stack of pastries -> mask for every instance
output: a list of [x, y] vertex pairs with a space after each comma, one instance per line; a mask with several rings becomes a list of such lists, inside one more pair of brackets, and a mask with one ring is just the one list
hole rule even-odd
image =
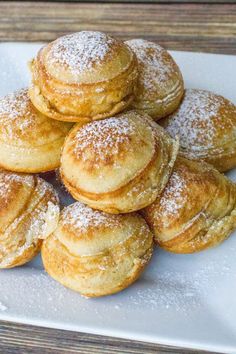
[[[194, 253], [214, 246], [225, 240], [236, 227], [236, 185], [221, 173], [236, 167], [236, 107], [224, 97], [199, 89], [185, 89], [181, 71], [169, 53], [159, 45], [142, 39], [135, 39], [123, 42], [104, 33], [88, 31], [83, 31], [59, 38], [43, 47], [29, 65], [32, 76], [31, 85], [0, 99], [0, 268], [9, 268], [22, 265], [29, 261], [41, 250], [43, 263], [47, 273], [63, 285], [88, 297], [96, 297], [115, 293], [127, 287], [137, 279], [150, 261], [155, 244], [173, 253]], [[44, 178], [55, 169], [59, 175], [62, 191], [65, 186], [75, 202], [62, 208], [55, 188]]]

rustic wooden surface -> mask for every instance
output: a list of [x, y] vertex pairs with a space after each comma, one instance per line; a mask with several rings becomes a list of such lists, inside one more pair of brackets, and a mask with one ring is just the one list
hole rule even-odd
[[[220, 4], [231, 3], [235, 3], [235, 0], [190, 0], [141, 0], [109, 0], [111, 1], [105, 0], [88, 0], [84, 1], [80, 0], [67, 0], [66, 2], [73, 2], [82, 3], [80, 2], [92, 3], [96, 2], [97, 3], [145, 3], [161, 4], [166, 3], [170, 4], [177, 3], [193, 3], [197, 4], [201, 3], [208, 4]], [[65, 2], [64, 0], [49, 0], [51, 2]], [[42, 2], [48, 2], [48, 0], [43, 0]]]
[[[147, 4], [120, 4], [116, 3], [110, 4], [79, 3], [31, 2], [0, 2], [0, 41], [49, 41], [63, 34], [84, 29], [102, 30], [124, 39], [136, 37], [148, 38], [156, 41], [167, 48], [172, 49], [221, 53], [236, 54], [236, 5], [234, 0], [224, 4], [219, 4], [222, 0], [209, 0], [208, 4], [195, 4], [178, 0], [172, 2], [183, 2], [179, 4], [157, 4], [153, 4], [154, 0]], [[193, 351], [133, 341], [57, 330], [47, 329], [15, 324], [1, 321], [0, 326], [0, 353], [7, 354], [36, 353], [40, 354], [81, 353], [95, 354], [106, 353], [138, 353], [142, 354], [157, 353], [198, 353]]]
[[[166, 346], [159, 346], [152, 344], [120, 339], [85, 334], [66, 331], [62, 331], [50, 329], [45, 329], [38, 327], [26, 326], [4, 322], [0, 322], [0, 354], [7, 354], [70, 354], [74, 353], [93, 354], [152, 354], [161, 353], [159, 354], [169, 353], [174, 353], [185, 354], [190, 353], [192, 354], [200, 352], [180, 349]], [[203, 354], [207, 352], [201, 352]]]
[[131, 4], [106, 4], [84, 3], [9, 2], [0, 2], [0, 41], [48, 41], [66, 33], [85, 29], [103, 30], [124, 39], [142, 36], [156, 41], [170, 49], [236, 54], [236, 4]]

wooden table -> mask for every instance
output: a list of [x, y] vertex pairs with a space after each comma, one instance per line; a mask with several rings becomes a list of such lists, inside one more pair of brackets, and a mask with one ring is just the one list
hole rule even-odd
[[[145, 4], [141, 3], [136, 4], [132, 3], [96, 3], [48, 2], [26, 2], [22, 1], [14, 2], [6, 1], [0, 3], [0, 41], [49, 41], [65, 33], [88, 29], [101, 30], [124, 39], [141, 37], [154, 40], [169, 49], [209, 52], [229, 54], [236, 54], [236, 5], [233, 0], [225, 2], [218, 0], [206, 3], [202, 0], [196, 4], [175, 0], [159, 3], [152, 0]], [[4, 322], [0, 322], [0, 353], [4, 354], [11, 353], [38, 353], [42, 354], [49, 353], [89, 353], [140, 353], [144, 354], [155, 353], [193, 353], [197, 351], [186, 350], [139, 342], [63, 331], [40, 328]]]

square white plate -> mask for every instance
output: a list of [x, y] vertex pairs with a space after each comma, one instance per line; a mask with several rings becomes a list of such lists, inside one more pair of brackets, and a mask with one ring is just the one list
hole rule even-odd
[[[231, 353], [236, 353], [236, 232], [230, 238], [217, 248], [193, 255], [174, 255], [157, 249], [149, 266], [139, 281], [125, 291], [109, 297], [94, 299], [85, 299], [78, 294], [64, 288], [46, 275], [42, 268], [40, 258], [20, 268], [0, 271], [0, 319], [43, 326], [139, 340], [179, 346]], [[208, 89], [225, 96], [236, 103], [236, 57], [219, 55], [178, 52], [172, 52], [183, 73], [186, 87], [191, 87]], [[29, 76], [26, 62], [40, 49], [40, 44], [6, 43], [0, 45], [0, 96], [28, 84]], [[236, 171], [231, 171], [230, 176], [236, 180]]]

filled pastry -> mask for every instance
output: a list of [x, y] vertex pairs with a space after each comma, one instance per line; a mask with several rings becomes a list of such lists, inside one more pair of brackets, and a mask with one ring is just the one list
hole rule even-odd
[[104, 33], [88, 31], [83, 31], [76, 33], [61, 37], [41, 49], [36, 57], [30, 64], [32, 75], [32, 85], [29, 90], [30, 98], [37, 109], [47, 116], [51, 118], [64, 121], [79, 122], [85, 122], [100, 119], [111, 116], [123, 110], [129, 106], [134, 97], [134, 92], [137, 82], [137, 62], [136, 57], [130, 48], [122, 42], [109, 36]]
[[5, 169], [20, 172], [34, 173], [52, 170], [59, 166], [61, 149], [64, 142], [65, 137], [71, 128], [71, 124], [52, 120], [36, 110], [29, 99], [27, 89], [22, 89], [0, 99], [0, 166]]
[[74, 198], [94, 208], [111, 213], [125, 213], [141, 209], [154, 201], [167, 182], [172, 170], [178, 150], [178, 143], [171, 139], [168, 134], [148, 116], [142, 112], [134, 111], [129, 111], [118, 116], [101, 121], [92, 122], [82, 126], [78, 125], [73, 128], [67, 137], [62, 152], [60, 174], [64, 184]]
[[144, 209], [142, 213], [154, 233], [155, 240], [160, 246], [169, 251], [176, 253], [191, 253], [200, 251], [219, 244], [227, 238], [236, 227], [236, 185], [219, 172], [212, 166], [204, 162], [189, 160], [179, 157], [176, 162], [173, 172], [164, 190], [154, 203]]
[[95, 297], [112, 294], [122, 290], [126, 288], [138, 278], [151, 257], [153, 248], [153, 236], [146, 223], [140, 215], [133, 213], [125, 215], [110, 215], [103, 212], [97, 211], [79, 202], [77, 202], [63, 209], [57, 229], [43, 242], [42, 251], [42, 258], [46, 271], [56, 280], [65, 286], [79, 292], [83, 295], [89, 297]]
[[22, 265], [29, 261], [39, 252], [43, 239], [52, 233], [57, 226], [59, 215], [59, 211], [58, 198], [51, 185], [35, 175], [19, 174], [0, 170], [0, 268], [9, 268]]
[[203, 160], [213, 165], [221, 172], [226, 171], [232, 168], [236, 167], [236, 106], [225, 98], [208, 91], [195, 89], [187, 89], [180, 107], [170, 116], [160, 121], [160, 123], [168, 132], [173, 137], [179, 137], [180, 141], [180, 154], [187, 158], [199, 160]]
[[166, 116], [176, 110], [180, 103], [184, 90], [184, 85], [181, 72], [171, 55], [163, 48], [157, 44], [141, 39], [134, 39], [126, 42], [127, 45], [133, 50], [137, 57], [139, 72], [138, 86], [134, 100], [132, 104], [133, 108], [143, 110], [156, 120]]

